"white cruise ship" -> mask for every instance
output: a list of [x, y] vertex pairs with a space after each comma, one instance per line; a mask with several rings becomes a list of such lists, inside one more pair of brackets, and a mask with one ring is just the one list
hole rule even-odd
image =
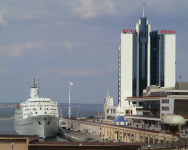
[[26, 101], [21, 103], [16, 106], [16, 108], [14, 116], [14, 120], [15, 130], [18, 134], [23, 135], [35, 135], [35, 134], [42, 138], [51, 137], [56, 135], [58, 130], [58, 126], [59, 125], [55, 124], [59, 122], [59, 117], [58, 106], [57, 102], [53, 102], [50, 98], [40, 98], [39, 95], [39, 79], [37, 78], [35, 83], [35, 78], [34, 81], [34, 87], [32, 87], [30, 92], [30, 96]]

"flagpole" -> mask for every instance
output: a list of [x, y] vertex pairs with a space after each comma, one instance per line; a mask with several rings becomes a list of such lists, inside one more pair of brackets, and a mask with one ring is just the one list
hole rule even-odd
[[143, 4], [143, 18], [144, 16], [144, 8], [145, 4]]
[[72, 81], [71, 83], [70, 81], [69, 90], [69, 111], [68, 114], [70, 119], [71, 113], [71, 107], [70, 103], [71, 99], [71, 85], [73, 85]]

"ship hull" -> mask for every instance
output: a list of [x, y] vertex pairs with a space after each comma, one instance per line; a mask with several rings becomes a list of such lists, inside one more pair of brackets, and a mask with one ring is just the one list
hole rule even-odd
[[19, 119], [14, 120], [15, 130], [18, 134], [23, 135], [39, 135], [40, 138], [43, 138], [56, 136], [58, 129], [58, 125], [55, 123], [59, 121], [59, 119], [57, 117], [49, 115], [42, 115], [38, 116], [35, 116], [24, 119], [17, 120]]

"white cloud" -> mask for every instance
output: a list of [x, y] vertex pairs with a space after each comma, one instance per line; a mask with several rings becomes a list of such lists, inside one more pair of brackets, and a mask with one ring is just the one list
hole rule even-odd
[[81, 0], [77, 1], [77, 3], [73, 4], [74, 6], [72, 9], [73, 12], [80, 15], [80, 18], [84, 19], [88, 19], [98, 17], [102, 15], [113, 15], [115, 12], [114, 3], [108, 0], [109, 1], [105, 0], [98, 2], [100, 1], [88, 0]]
[[8, 24], [9, 23], [5, 20], [4, 20], [2, 15], [0, 15], [0, 24], [3, 26], [7, 26]]
[[25, 43], [27, 44], [19, 44], [15, 45], [17, 44], [12, 44], [5, 46], [0, 46], [0, 54], [8, 57], [20, 57], [26, 52], [30, 50], [35, 47], [37, 47], [30, 43]]

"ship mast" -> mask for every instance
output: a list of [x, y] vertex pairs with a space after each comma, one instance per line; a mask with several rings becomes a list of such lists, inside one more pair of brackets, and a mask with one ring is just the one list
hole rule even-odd
[[36, 81], [36, 83], [34, 78], [34, 87], [38, 88], [37, 89], [37, 93], [36, 93], [39, 98], [39, 78], [37, 76]]

